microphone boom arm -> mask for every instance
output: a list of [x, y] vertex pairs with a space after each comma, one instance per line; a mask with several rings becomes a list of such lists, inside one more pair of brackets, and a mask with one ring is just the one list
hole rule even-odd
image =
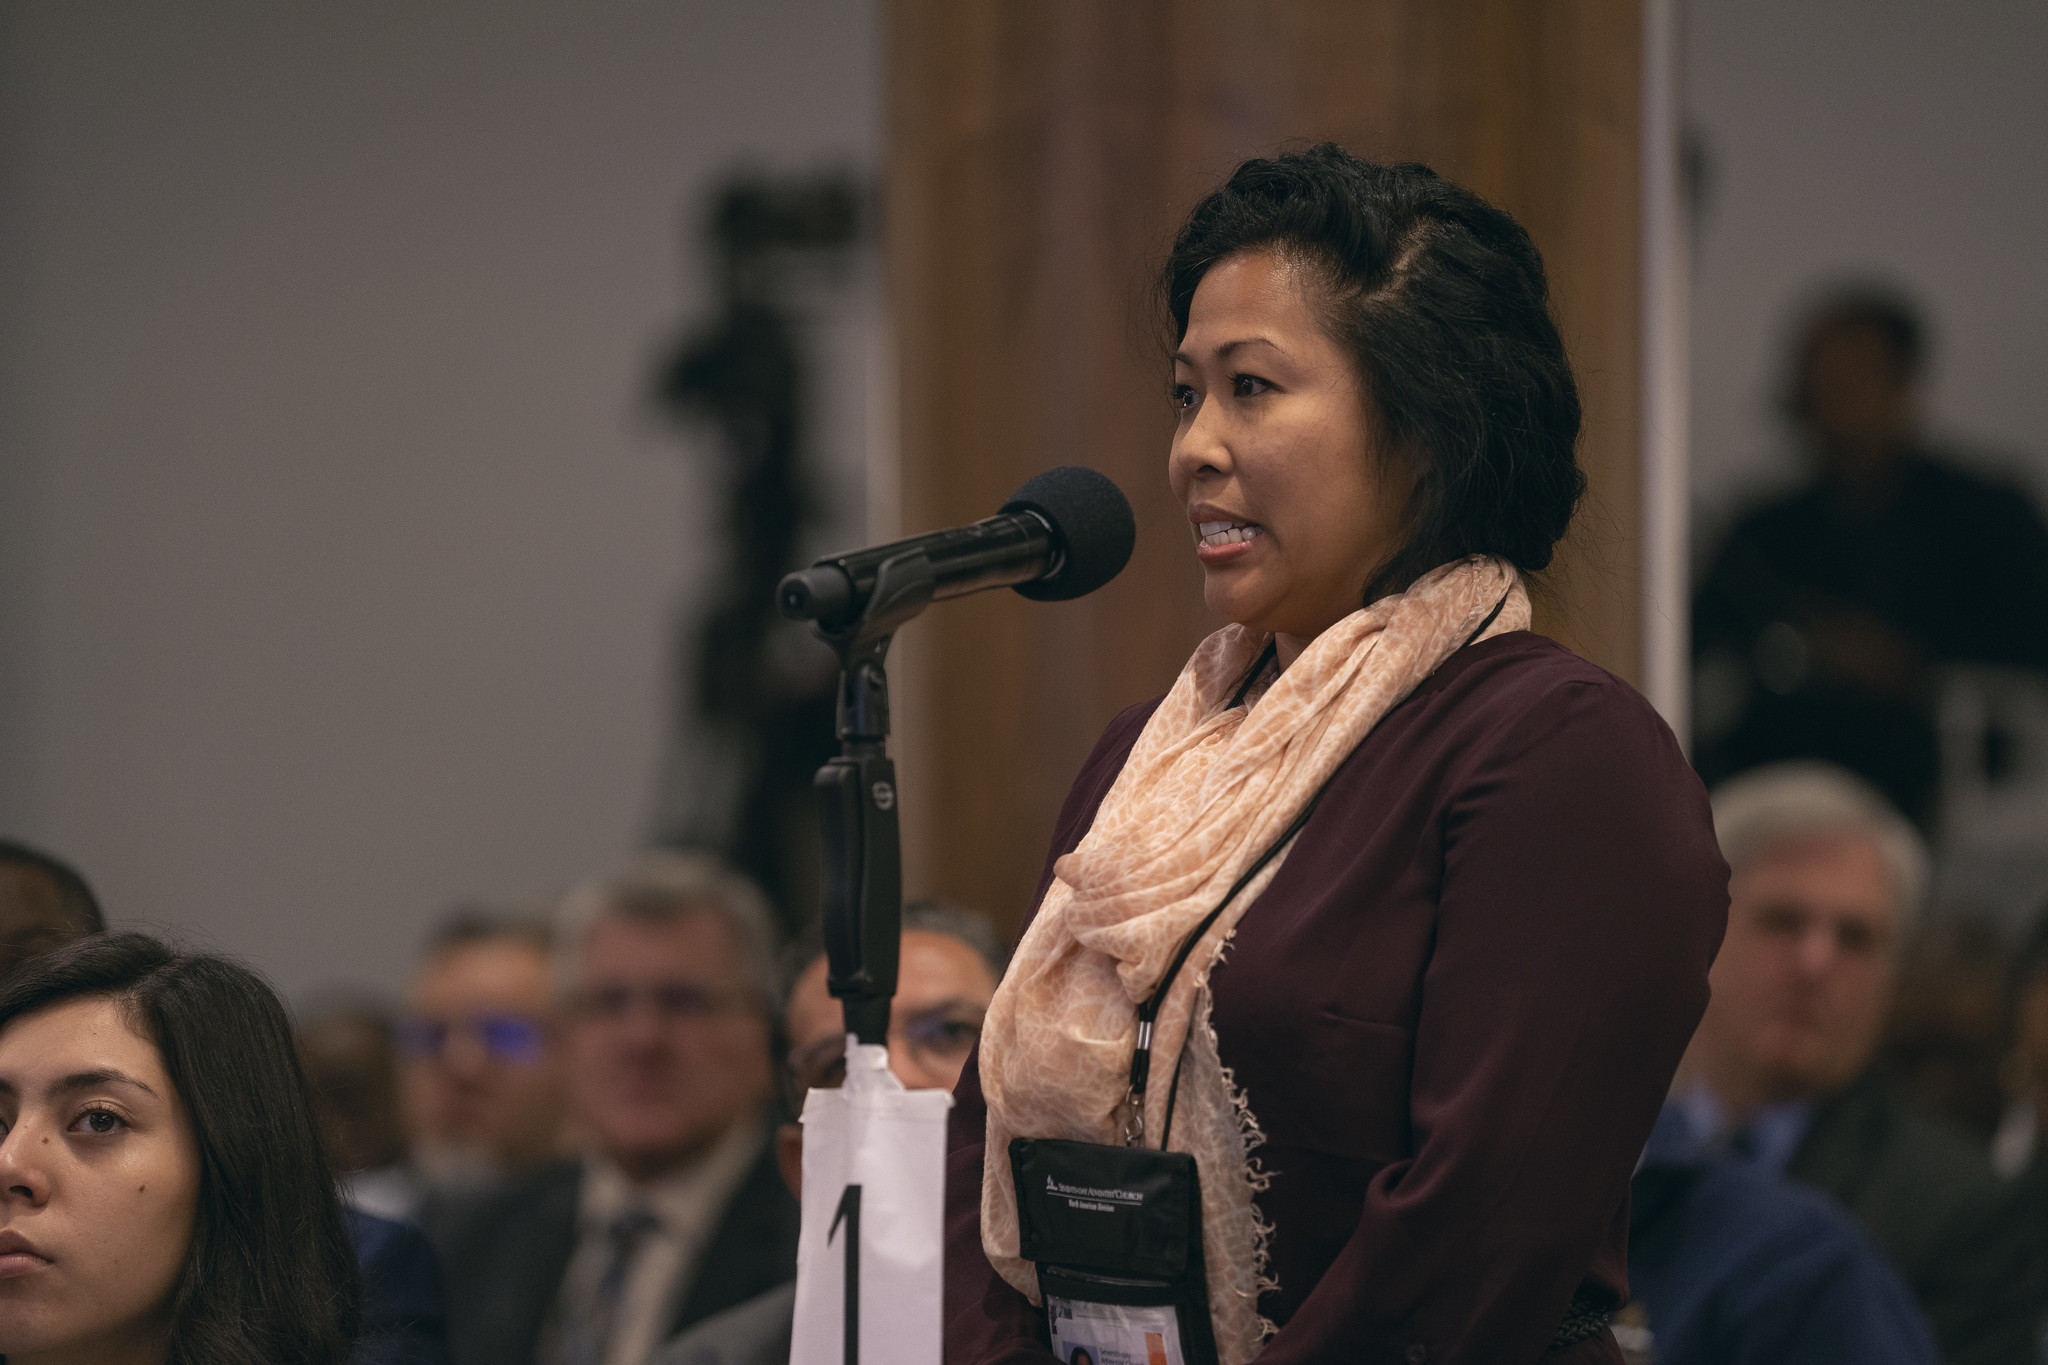
[[942, 600], [992, 588], [1029, 582], [1058, 571], [1063, 558], [1053, 532], [1041, 514], [1027, 510], [1002, 514], [968, 525], [930, 533], [905, 542], [828, 556], [784, 577], [778, 587], [778, 605], [786, 617], [813, 621], [822, 632], [849, 629], [888, 611], [874, 600], [882, 594], [881, 568], [913, 551], [926, 557], [932, 600]]

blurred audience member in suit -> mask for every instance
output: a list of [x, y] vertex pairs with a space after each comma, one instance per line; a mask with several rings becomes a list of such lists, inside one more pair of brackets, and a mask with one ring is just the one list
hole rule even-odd
[[[909, 1089], [951, 1089], [979, 1039], [982, 1020], [1007, 960], [999, 937], [986, 918], [934, 900], [904, 906], [897, 993], [891, 1005], [890, 1068]], [[783, 1013], [789, 1052], [783, 1075], [790, 1112], [800, 1114], [804, 1096], [813, 1088], [834, 1088], [843, 1082], [845, 1029], [842, 1008], [827, 992], [827, 960], [815, 935], [792, 955], [795, 974]], [[655, 1355], [655, 1365], [787, 1365], [791, 1348], [795, 1285], [791, 1281], [710, 1318], [678, 1335]], [[783, 1177], [792, 1193], [801, 1193], [802, 1128], [792, 1121], [776, 1130], [777, 1153]]]
[[1848, 1210], [1912, 1288], [1952, 1365], [2029, 1359], [2036, 1256], [2016, 1207], [1993, 1177], [1983, 1150], [1951, 1124], [1914, 1106], [1873, 1062], [1894, 988], [1901, 938], [1910, 928], [1926, 891], [1927, 855], [1912, 827], [1867, 783], [1827, 765], [1801, 763], [1757, 770], [1725, 783], [1714, 795], [1716, 830], [1731, 870], [1729, 928], [1711, 974], [1712, 999], [1678, 1075], [1673, 1104], [1696, 1142], [1820, 1189]]
[[559, 1159], [567, 1149], [564, 1065], [553, 979], [551, 931], [543, 922], [493, 912], [468, 910], [451, 917], [429, 938], [395, 1031], [402, 1063], [404, 1107], [412, 1142], [411, 1167], [427, 1188], [455, 1192], [480, 1188], [499, 1178]]
[[[2014, 1078], [2018, 1092], [1994, 1142], [1994, 1161], [2002, 1174], [2014, 1176], [2014, 1195], [2026, 1210], [2034, 1244], [2048, 1257], [2048, 1140], [2048, 1056], [2048, 910], [2044, 910], [2021, 950], [2014, 967], [2016, 1034]], [[2043, 1278], [2041, 1299], [2037, 1304], [2040, 1360], [2048, 1361], [2048, 1277]]]
[[444, 1291], [437, 1258], [421, 1230], [409, 1223], [381, 1218], [352, 1207], [345, 1212], [362, 1279], [362, 1320], [349, 1365], [449, 1365]]
[[1994, 1167], [2009, 1178], [2033, 1167], [2042, 1177], [2048, 1187], [2048, 1162], [2041, 1159], [2048, 1146], [2042, 1139], [2041, 1129], [2048, 1124], [2048, 910], [2044, 910], [2018, 953], [2012, 969], [2014, 1030], [2011, 1078], [2014, 1092], [1992, 1144]]
[[348, 1207], [384, 1219], [405, 1222], [418, 1216], [419, 1181], [407, 1161], [407, 1134], [400, 1096], [394, 1026], [388, 1011], [364, 999], [332, 998], [302, 1011], [296, 1025], [297, 1044], [325, 1144]]
[[87, 935], [105, 930], [103, 913], [88, 883], [78, 871], [50, 854], [12, 841], [0, 840], [0, 978], [20, 963]]
[[1763, 1167], [1702, 1146], [1677, 1107], [1666, 1107], [1631, 1186], [1628, 1266], [1631, 1300], [1614, 1327], [1629, 1359], [1674, 1365], [1938, 1365], [1939, 1353], [1923, 1314], [1895, 1271], [1836, 1203]]
[[1916, 1103], [1957, 1123], [1980, 1145], [1991, 1144], [2009, 1103], [2013, 1045], [2012, 944], [1998, 923], [1981, 914], [1947, 909], [1913, 937], [1903, 958], [1880, 1059]]
[[1919, 391], [1926, 360], [1925, 328], [1911, 304], [1883, 292], [1859, 288], [1828, 297], [1810, 312], [1799, 332], [1785, 406], [1812, 460], [1811, 480], [1743, 516], [1718, 550], [1694, 603], [1697, 763], [1709, 784], [1750, 766], [1794, 758], [1826, 759], [1859, 772], [1923, 826], [1932, 817], [1939, 771], [1928, 665], [1959, 661], [2048, 668], [2048, 528], [2022, 490], [1968, 471], [1924, 442], [1919, 425]]
[[638, 859], [617, 878], [580, 887], [566, 898], [556, 920], [557, 981], [562, 991], [565, 1055], [573, 1115], [588, 1144], [583, 1159], [545, 1167], [476, 1196], [429, 1200], [425, 1220], [442, 1254], [450, 1291], [451, 1337], [458, 1365], [641, 1365], [659, 1340], [792, 1278], [799, 1209], [778, 1172], [771, 1136], [774, 1077], [772, 1014], [779, 994], [774, 918], [763, 896], [749, 881], [709, 858], [658, 852]]

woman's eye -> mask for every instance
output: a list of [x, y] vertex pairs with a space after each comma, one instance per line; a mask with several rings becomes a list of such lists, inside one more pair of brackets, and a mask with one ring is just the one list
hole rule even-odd
[[119, 1115], [105, 1109], [91, 1109], [83, 1112], [73, 1123], [73, 1130], [95, 1135], [107, 1135], [115, 1132], [126, 1126], [125, 1122]]
[[1170, 393], [1173, 404], [1176, 408], [1184, 410], [1193, 407], [1197, 400], [1197, 395], [1191, 386], [1177, 384], [1171, 387]]
[[1267, 381], [1250, 375], [1235, 375], [1233, 379], [1233, 390], [1236, 397], [1241, 399], [1253, 397], [1270, 390], [1271, 386]]

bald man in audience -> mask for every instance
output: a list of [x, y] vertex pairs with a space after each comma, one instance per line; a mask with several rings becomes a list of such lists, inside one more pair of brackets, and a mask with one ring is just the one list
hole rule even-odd
[[105, 928], [104, 919], [96, 897], [82, 875], [65, 862], [45, 852], [13, 841], [0, 840], [0, 978], [26, 961]]
[[[973, 913], [932, 900], [905, 906], [897, 993], [892, 1003], [889, 1044], [891, 1069], [909, 1089], [951, 1089], [978, 1042], [983, 1017], [1006, 963], [1000, 939], [986, 920]], [[815, 941], [795, 955], [797, 969], [783, 1014], [790, 1048], [783, 1078], [792, 1112], [799, 1112], [809, 1089], [835, 1087], [843, 1081], [845, 1028], [842, 1008], [827, 990], [827, 960]], [[788, 1365], [795, 1292], [792, 1282], [711, 1318], [673, 1339], [654, 1356], [653, 1365]], [[802, 1129], [788, 1122], [777, 1131], [777, 1152], [783, 1177], [793, 1192], [801, 1192]]]
[[1671, 1104], [1694, 1142], [1817, 1188], [1846, 1208], [1920, 1301], [1950, 1365], [2032, 1360], [2035, 1259], [2019, 1214], [1990, 1171], [1986, 1154], [1957, 1128], [1912, 1104], [1874, 1062], [1892, 998], [1902, 939], [1910, 932], [1927, 890], [1928, 858], [1916, 832], [1870, 785], [1830, 764], [1790, 763], [1756, 770], [1726, 782], [1713, 795], [1716, 830], [1731, 870], [1728, 932], [1711, 972], [1712, 999], [1680, 1069]]

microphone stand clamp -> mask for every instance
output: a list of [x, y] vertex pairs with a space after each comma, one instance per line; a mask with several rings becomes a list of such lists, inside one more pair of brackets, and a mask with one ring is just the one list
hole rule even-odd
[[874, 587], [860, 616], [836, 629], [814, 624], [815, 633], [838, 652], [842, 664], [836, 716], [841, 753], [818, 770], [814, 782], [823, 838], [822, 927], [828, 962], [828, 989], [842, 1002], [847, 1030], [863, 1044], [884, 1045], [897, 981], [901, 926], [901, 871], [897, 783], [887, 747], [890, 724], [885, 658], [895, 632], [931, 603], [936, 582], [932, 566], [922, 549], [892, 556], [878, 568]]

